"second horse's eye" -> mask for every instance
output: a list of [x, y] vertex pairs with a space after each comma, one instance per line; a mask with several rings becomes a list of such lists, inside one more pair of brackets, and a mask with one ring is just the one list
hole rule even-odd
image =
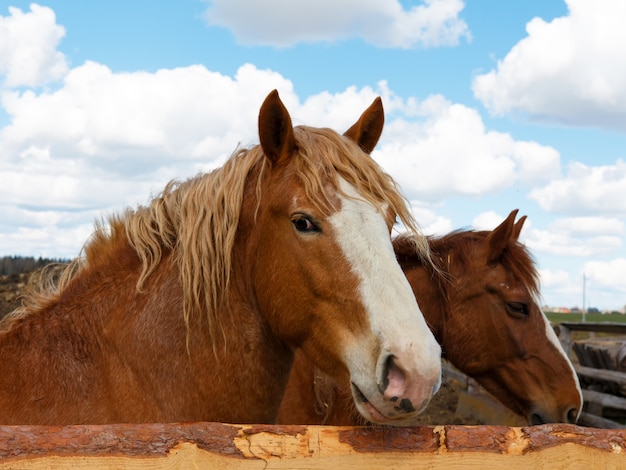
[[318, 232], [319, 228], [308, 218], [303, 216], [301, 216], [292, 220], [292, 222], [297, 231], [302, 232]]
[[521, 317], [528, 317], [529, 313], [527, 305], [523, 303], [517, 302], [509, 302], [511, 303], [507, 303], [507, 308], [509, 312], [516, 316]]

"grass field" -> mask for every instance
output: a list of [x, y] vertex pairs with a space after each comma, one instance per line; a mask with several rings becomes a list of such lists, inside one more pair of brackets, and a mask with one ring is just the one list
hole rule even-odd
[[[605, 322], [626, 323], [626, 315], [617, 313], [611, 314], [589, 313], [585, 315], [585, 321], [590, 323], [601, 322]], [[582, 314], [578, 313], [560, 313], [544, 312], [550, 321], [554, 323], [569, 322], [582, 322]]]

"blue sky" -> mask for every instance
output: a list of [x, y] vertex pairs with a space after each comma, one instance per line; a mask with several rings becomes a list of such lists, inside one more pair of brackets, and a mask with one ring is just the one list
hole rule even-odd
[[270, 90], [277, 88], [296, 122], [345, 130], [377, 95], [382, 95], [388, 124], [373, 157], [399, 181], [425, 234], [441, 234], [457, 228], [493, 228], [516, 207], [528, 218], [521, 238], [535, 257], [541, 275], [543, 302], [551, 306], [582, 307], [582, 277], [586, 277], [586, 307], [621, 310], [626, 304], [626, 58], [622, 50], [626, 33], [619, 20], [626, 16], [626, 3], [621, 0], [531, 0], [522, 2], [441, 0], [420, 1], [332, 0], [301, 1], [255, 0], [93, 2], [55, 1], [36, 3], [9, 0], [0, 10], [0, 255], [77, 256], [98, 218], [147, 201], [172, 178], [183, 179], [221, 164], [239, 144], [246, 146], [256, 143], [257, 108]]

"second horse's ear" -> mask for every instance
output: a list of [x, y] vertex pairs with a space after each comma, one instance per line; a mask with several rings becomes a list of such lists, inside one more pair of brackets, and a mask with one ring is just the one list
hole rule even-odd
[[518, 211], [517, 209], [512, 211], [506, 219], [488, 235], [486, 241], [489, 248], [488, 261], [489, 263], [498, 261], [502, 255], [502, 254], [512, 239], [516, 240], [517, 236], [513, 237], [516, 231], [515, 217], [516, 218]]
[[519, 238], [519, 236], [521, 232], [522, 228], [527, 217], [528, 216], [524, 215], [515, 223], [514, 228], [512, 235], [512, 240], [513, 238], [516, 242]]
[[280, 99], [277, 91], [273, 90], [265, 99], [260, 109], [258, 123], [260, 144], [266, 157], [274, 164], [278, 163], [281, 159], [286, 158], [295, 150], [296, 145], [291, 118], [286, 108]]
[[363, 112], [358, 121], [345, 132], [344, 135], [357, 143], [364, 152], [370, 154], [375, 147], [382, 133], [384, 122], [384, 111], [381, 98], [377, 97], [371, 105]]

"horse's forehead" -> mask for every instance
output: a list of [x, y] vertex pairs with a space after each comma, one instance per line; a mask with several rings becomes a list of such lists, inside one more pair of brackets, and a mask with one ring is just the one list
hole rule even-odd
[[[305, 188], [300, 184], [296, 183], [292, 190], [291, 198], [290, 199], [291, 209], [295, 210], [296, 208], [303, 207], [313, 204], [317, 206], [316, 202], [323, 202], [322, 204], [328, 212], [329, 215], [340, 210], [342, 206], [341, 201], [341, 195], [335, 184], [329, 180], [328, 180], [323, 183], [323, 194], [307, 195]], [[284, 191], [288, 189], [283, 187], [278, 191]]]
[[506, 267], [503, 263], [499, 262], [498, 263], [489, 265], [485, 277], [487, 283], [498, 288], [504, 295], [517, 296], [522, 295], [532, 297], [532, 289], [511, 270]]
[[368, 200], [360, 193], [356, 187], [340, 176], [338, 179], [338, 188], [335, 189], [335, 197], [339, 204], [339, 209], [345, 209], [348, 214], [355, 216], [358, 214], [357, 220], [361, 223], [366, 222], [369, 217], [381, 217], [388, 226], [391, 219], [395, 218], [395, 213], [387, 203], [375, 204]]

